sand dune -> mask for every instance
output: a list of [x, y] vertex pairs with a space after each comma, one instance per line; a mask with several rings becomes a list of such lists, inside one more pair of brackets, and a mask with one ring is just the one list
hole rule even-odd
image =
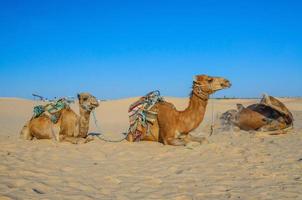
[[[205, 119], [201, 126], [192, 133], [207, 137], [209, 143], [201, 145], [193, 144], [188, 147], [174, 147], [150, 142], [130, 143], [126, 142], [116, 143], [107, 143], [97, 139], [87, 144], [75, 145], [67, 143], [59, 143], [49, 140], [41, 140], [25, 141], [18, 138], [19, 131], [32, 112], [32, 107], [38, 103], [29, 100], [0, 98], [0, 199], [166, 199], [293, 199], [302, 199], [302, 99], [286, 99], [282, 100], [294, 114], [295, 120], [295, 129], [286, 135], [270, 136], [245, 132], [223, 132], [216, 126], [213, 136], [209, 137], [212, 110], [211, 109], [212, 102], [209, 103]], [[127, 111], [129, 104], [133, 102], [135, 98], [101, 102], [96, 112], [103, 132], [110, 138], [117, 139], [122, 137], [121, 133], [126, 131], [128, 127]], [[247, 105], [258, 100], [214, 100], [214, 110], [213, 114], [217, 123], [217, 116], [226, 110], [234, 107], [238, 102]], [[167, 100], [173, 102], [179, 110], [186, 107], [188, 100], [179, 98], [167, 98]], [[90, 131], [97, 131], [92, 119]], [[77, 105], [72, 106], [77, 112]]]

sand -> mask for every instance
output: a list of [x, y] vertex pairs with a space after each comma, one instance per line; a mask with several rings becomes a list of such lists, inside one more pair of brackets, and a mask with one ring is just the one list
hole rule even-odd
[[[97, 139], [89, 143], [77, 145], [66, 143], [57, 143], [51, 140], [40, 140], [26, 141], [19, 138], [19, 131], [32, 112], [32, 107], [38, 103], [29, 100], [6, 98], [0, 98], [0, 199], [147, 199], [282, 199], [302, 199], [302, 99], [281, 99], [295, 115], [295, 129], [285, 135], [270, 136], [245, 132], [223, 132], [216, 126], [213, 135], [209, 138], [209, 129], [211, 121], [211, 101], [208, 107], [205, 120], [193, 134], [206, 136], [210, 143], [201, 145], [193, 143], [186, 147], [165, 146], [159, 143], [149, 142], [129, 143], [125, 141], [118, 143], [107, 143]], [[117, 139], [122, 137], [121, 133], [126, 131], [128, 127], [127, 107], [137, 98], [126, 99], [102, 102], [96, 112], [102, 131], [110, 138]], [[226, 110], [235, 107], [236, 103], [250, 104], [258, 100], [214, 100], [214, 115], [217, 123], [217, 116]], [[178, 110], [187, 107], [188, 100], [180, 98], [166, 98], [177, 106]], [[97, 131], [92, 119], [90, 131]], [[77, 110], [77, 106], [73, 104], [73, 108]]]

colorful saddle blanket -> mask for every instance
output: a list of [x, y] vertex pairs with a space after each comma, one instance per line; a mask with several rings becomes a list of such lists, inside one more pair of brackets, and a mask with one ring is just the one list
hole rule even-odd
[[62, 98], [58, 100], [53, 102], [46, 105], [39, 105], [34, 107], [33, 112], [33, 118], [36, 118], [44, 114], [48, 116], [51, 120], [53, 123], [57, 123], [58, 120], [60, 115], [59, 116], [59, 111], [60, 111], [65, 108], [69, 108], [69, 102], [64, 98]]
[[138, 130], [138, 126], [140, 125], [146, 128], [147, 128], [147, 134], [150, 134], [149, 128], [149, 124], [152, 124], [156, 119], [157, 112], [151, 111], [151, 109], [156, 103], [164, 101], [163, 97], [160, 96], [160, 92], [158, 91], [153, 91], [142, 97], [137, 101], [130, 105], [128, 112], [130, 125], [128, 132], [128, 133], [133, 135], [134, 139], [134, 141], [140, 141], [142, 138], [142, 131]]

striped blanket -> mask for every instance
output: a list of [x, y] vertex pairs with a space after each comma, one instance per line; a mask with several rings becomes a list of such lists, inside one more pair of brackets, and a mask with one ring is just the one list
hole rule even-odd
[[69, 104], [67, 100], [64, 98], [62, 98], [58, 100], [50, 103], [46, 105], [39, 105], [34, 107], [33, 112], [33, 118], [36, 118], [44, 114], [48, 116], [51, 120], [53, 123], [57, 123], [58, 119], [60, 115], [59, 111], [60, 111], [65, 108], [69, 108]]
[[160, 96], [160, 92], [158, 91], [153, 91], [142, 97], [137, 101], [130, 105], [128, 112], [130, 125], [128, 132], [128, 133], [133, 135], [134, 141], [140, 141], [142, 138], [142, 131], [137, 128], [140, 126], [147, 128], [147, 134], [151, 134], [150, 133], [149, 125], [153, 123], [156, 119], [156, 117], [157, 113], [152, 111], [151, 110], [154, 105], [159, 102], [164, 101], [163, 97]]

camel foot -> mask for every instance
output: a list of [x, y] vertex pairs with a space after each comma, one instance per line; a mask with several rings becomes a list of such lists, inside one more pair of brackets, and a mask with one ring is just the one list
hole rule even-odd
[[94, 140], [93, 136], [87, 136], [85, 139], [84, 143], [87, 143]]
[[165, 143], [166, 144], [176, 146], [185, 146], [186, 144], [187, 143], [183, 140], [173, 138], [169, 138]]
[[61, 138], [60, 136], [60, 141], [64, 142], [68, 142], [74, 144], [78, 144], [79, 142], [79, 138], [70, 137], [62, 136]]
[[[133, 136], [133, 134], [131, 133], [129, 133], [126, 138], [127, 141], [129, 142], [133, 142], [134, 141]], [[125, 133], [125, 135], [126, 135], [126, 134]]]
[[89, 137], [85, 138], [74, 138], [74, 140], [71, 140], [71, 143], [76, 144], [85, 144], [95, 139], [92, 138], [94, 137]]

